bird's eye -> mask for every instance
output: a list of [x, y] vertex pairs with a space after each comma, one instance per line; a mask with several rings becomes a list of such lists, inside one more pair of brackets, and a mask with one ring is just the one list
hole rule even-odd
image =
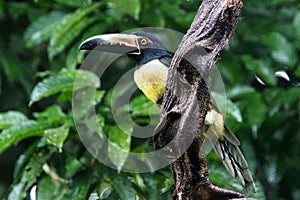
[[146, 39], [142, 39], [141, 42], [142, 45], [146, 45], [147, 44], [147, 40]]

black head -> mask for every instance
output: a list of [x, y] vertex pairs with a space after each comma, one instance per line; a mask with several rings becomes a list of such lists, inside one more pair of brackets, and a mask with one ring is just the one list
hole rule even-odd
[[79, 48], [81, 50], [89, 50], [96, 49], [102, 51], [123, 54], [127, 53], [128, 57], [135, 61], [137, 66], [144, 64], [152, 60], [161, 58], [166, 56], [171, 58], [171, 55], [161, 43], [154, 35], [148, 33], [142, 32], [135, 32], [128, 34], [108, 34], [100, 35], [89, 38], [82, 43]]
[[134, 60], [138, 66], [146, 63], [152, 60], [161, 58], [167, 56], [171, 57], [171, 55], [166, 49], [160, 41], [153, 35], [148, 33], [142, 32], [134, 32], [129, 35], [133, 35], [137, 36], [138, 43], [139, 47], [141, 53], [137, 54], [128, 53], [128, 57]]

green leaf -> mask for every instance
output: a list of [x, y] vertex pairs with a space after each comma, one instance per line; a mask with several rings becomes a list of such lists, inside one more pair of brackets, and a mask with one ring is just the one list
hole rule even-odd
[[92, 3], [91, 2], [90, 0], [55, 0], [56, 2], [66, 5], [76, 7], [81, 7], [88, 6]]
[[295, 36], [298, 41], [299, 44], [300, 42], [300, 25], [299, 27], [300, 21], [300, 11], [298, 11], [298, 12], [295, 16], [293, 22], [293, 27], [295, 31], [294, 32]]
[[0, 129], [2, 129], [10, 127], [12, 125], [21, 123], [25, 121], [28, 121], [28, 119], [23, 113], [16, 111], [7, 111], [9, 112], [1, 113], [0, 114]]
[[282, 35], [281, 34], [276, 32], [272, 32], [272, 33], [263, 36], [263, 41], [269, 48], [271, 52], [271, 55], [274, 60], [282, 64], [285, 64], [291, 66], [291, 67], [295, 65], [297, 61], [297, 56], [296, 51], [293, 45]]
[[149, 8], [141, 13], [140, 22], [144, 25], [152, 27], [164, 27], [166, 22], [164, 17], [161, 13], [161, 11], [157, 9], [153, 10], [152, 8]]
[[66, 178], [71, 178], [78, 170], [79, 169], [83, 166], [83, 163], [82, 163], [74, 156], [71, 155], [67, 157], [65, 168], [66, 172]]
[[154, 173], [156, 174], [145, 174], [144, 177], [144, 181], [148, 192], [147, 193], [147, 200], [154, 200], [163, 198], [161, 197], [162, 193], [166, 191], [170, 192], [171, 191], [167, 191], [172, 187], [172, 182], [170, 186], [170, 184], [169, 180], [164, 176], [158, 173]]
[[0, 0], [0, 14], [3, 15], [5, 11], [4, 0]]
[[144, 95], [139, 95], [139, 96], [134, 98], [134, 99], [130, 101], [130, 109], [131, 115], [132, 117], [143, 116], [149, 116], [149, 114], [153, 114], [160, 115], [160, 111], [157, 106]]
[[300, 120], [300, 100], [298, 103], [298, 120]]
[[[224, 167], [222, 166], [221, 165], [219, 161], [208, 161], [211, 170], [210, 175], [211, 182], [214, 184], [218, 183], [218, 186], [230, 189], [243, 193], [245, 192], [242, 186], [241, 185], [237, 180], [238, 179], [233, 179]], [[249, 197], [251, 197], [259, 199], [265, 199], [264, 197], [263, 190], [261, 186], [261, 185], [256, 182], [256, 186], [258, 190], [258, 192], [254, 194], [249, 195]]]
[[95, 175], [92, 170], [85, 170], [81, 172], [72, 177], [72, 179], [73, 181], [69, 184], [67, 189], [68, 193], [64, 195], [61, 199], [67, 199], [78, 200], [87, 199], [88, 196], [91, 189], [90, 189], [93, 185], [96, 180], [95, 177]]
[[71, 77], [63, 75], [52, 75], [47, 78], [44, 79], [35, 86], [31, 95], [31, 99], [29, 105], [30, 106], [35, 102], [39, 101], [40, 100], [45, 97], [55, 94], [59, 92], [63, 92], [72, 90], [74, 83], [74, 77]]
[[124, 165], [126, 161], [130, 151], [131, 137], [130, 132], [129, 134], [122, 131], [119, 127], [115, 126], [106, 126], [107, 131], [105, 130], [108, 134], [109, 138], [108, 150], [108, 154], [110, 159], [117, 168], [119, 172], [120, 171]]
[[74, 90], [77, 90], [88, 86], [94, 88], [98, 88], [100, 87], [100, 83], [99, 78], [97, 75], [92, 72], [84, 70], [74, 70], [70, 71], [62, 72], [61, 75], [72, 77], [75, 81]]
[[14, 180], [11, 191], [9, 191], [7, 199], [12, 200], [21, 200], [25, 198], [28, 190], [37, 180], [43, 170], [43, 166], [47, 159], [48, 159], [50, 152], [48, 151], [42, 150], [33, 154], [25, 168], [24, 168], [18, 178]]
[[[79, 99], [75, 98], [73, 98], [73, 105], [77, 107], [73, 109], [73, 116], [77, 118], [80, 118], [84, 116], [89, 114], [92, 111], [93, 112], [96, 105], [101, 102], [103, 97], [105, 93], [105, 91], [101, 90], [103, 91], [96, 90], [95, 92], [95, 89], [90, 87], [91, 88], [87, 88], [84, 90], [79, 91], [81, 92], [76, 93], [76, 96], [79, 96]], [[76, 104], [74, 103], [76, 100]]]
[[132, 175], [131, 173], [131, 177], [136, 185], [141, 189], [144, 190], [146, 189], [146, 186], [142, 176], [147, 175], [146, 173], [144, 174], [140, 173], [142, 174], [137, 173], [133, 173]]
[[108, 199], [110, 195], [112, 192], [112, 185], [110, 183], [106, 182], [102, 182], [100, 185], [99, 191], [98, 191], [100, 199]]
[[299, 65], [296, 70], [295, 73], [296, 76], [299, 77], [300, 77], [300, 65]]
[[66, 13], [64, 13], [60, 11], [53, 11], [48, 14], [44, 16], [42, 16], [37, 19], [32, 23], [30, 25], [25, 31], [23, 38], [26, 48], [30, 48], [39, 44], [49, 39], [53, 31], [65, 14]]
[[246, 55], [242, 57], [242, 59], [248, 69], [265, 82], [271, 85], [275, 85], [276, 81], [275, 76], [274, 77], [275, 70], [273, 66], [271, 66], [271, 64], [270, 60], [266, 59], [254, 59], [252, 56]]
[[50, 43], [48, 47], [48, 54], [50, 59], [51, 59], [66, 48], [76, 37], [80, 35], [82, 31], [97, 19], [96, 17], [86, 18], [85, 17], [102, 5], [104, 4], [103, 2], [99, 2], [85, 9], [79, 9], [75, 12], [72, 14], [66, 16], [62, 19], [58, 25], [56, 25], [52, 35], [51, 34]]
[[[214, 92], [212, 92], [212, 95], [214, 99], [218, 106], [218, 109], [225, 114], [224, 115], [224, 116], [234, 120], [238, 122], [242, 122], [242, 116], [240, 110], [237, 106], [237, 105], [233, 103], [230, 99], [228, 99], [222, 95], [218, 93]], [[225, 103], [224, 101], [225, 99]]]
[[[64, 50], [67, 46], [73, 42], [75, 38], [79, 36], [84, 29], [97, 20], [97, 19], [98, 18], [94, 17], [92, 18], [82, 19], [82, 21], [79, 21], [74, 24], [73, 23], [70, 27], [67, 23], [62, 23], [57, 26], [57, 30], [52, 34], [48, 48], [48, 54], [50, 59], [51, 59], [58, 54]], [[67, 18], [64, 22], [72, 22], [72, 21], [71, 17]], [[66, 28], [70, 28], [67, 31]]]
[[253, 87], [244, 85], [239, 85], [241, 86], [237, 86], [229, 89], [226, 94], [227, 94], [227, 98], [233, 99], [240, 98], [246, 95], [250, 94], [255, 93], [255, 89]]
[[27, 165], [34, 152], [38, 145], [38, 141], [36, 142], [35, 142], [31, 145], [25, 150], [22, 153], [18, 158], [19, 159], [15, 162], [14, 167], [13, 175], [13, 179], [16, 179], [25, 166]]
[[86, 53], [85, 51], [78, 51], [78, 48], [80, 44], [82, 41], [88, 38], [102, 33], [106, 31], [111, 24], [115, 22], [112, 21], [112, 18], [105, 15], [100, 15], [102, 16], [97, 16], [98, 21], [102, 22], [101, 23], [101, 26], [92, 26], [86, 27], [80, 40], [80, 43], [75, 43], [71, 49], [69, 51], [66, 58], [66, 67], [69, 69], [75, 69], [78, 63], [83, 63], [84, 57]]
[[288, 89], [283, 91], [281, 95], [282, 95], [282, 99], [286, 100], [284, 102], [284, 109], [288, 110], [291, 109], [293, 110], [295, 108], [294, 106], [299, 102], [300, 98], [300, 92], [299, 88], [295, 87], [290, 87], [292, 88], [288, 88]]
[[81, 59], [83, 60], [85, 53], [84, 51], [78, 51], [79, 43], [78, 45], [74, 45], [69, 51], [66, 58], [66, 67], [68, 70], [72, 70], [76, 69], [77, 64], [81, 62], [79, 62], [77, 61]]
[[41, 136], [43, 132], [43, 127], [36, 122], [27, 120], [28, 121], [21, 122], [12, 126], [8, 128], [3, 130], [0, 134], [0, 154], [8, 148], [20, 141], [26, 138], [34, 136]]
[[92, 131], [97, 133], [101, 139], [104, 139], [105, 136], [104, 135], [103, 128], [105, 124], [104, 117], [100, 115], [95, 115], [91, 116], [92, 117], [86, 119], [85, 123], [88, 128]]
[[55, 190], [57, 186], [54, 183], [50, 176], [46, 176], [42, 178], [42, 179], [38, 181], [37, 186], [37, 191], [36, 196], [37, 194], [37, 199], [51, 199], [55, 198]]
[[95, 93], [95, 102], [96, 104], [101, 102], [106, 92], [107, 91], [102, 90], [98, 91], [98, 89]]
[[44, 130], [44, 136], [50, 144], [54, 145], [55, 146], [59, 149], [59, 152], [62, 152], [62, 147], [64, 142], [67, 137], [69, 132], [69, 128], [71, 128], [66, 124], [63, 125], [57, 128], [53, 128]]
[[[218, 76], [212, 76], [212, 78], [215, 78], [216, 82], [217, 81], [221, 80], [219, 79], [220, 75], [217, 73], [217, 70], [219, 70], [222, 76], [222, 79], [224, 79], [226, 83], [230, 84], [231, 85], [235, 85], [244, 81], [245, 81], [245, 77], [242, 75], [245, 73], [243, 67], [241, 67], [239, 63], [235, 61], [229, 59], [227, 60], [222, 60], [222, 62], [217, 63], [217, 68], [211, 72], [214, 74]], [[216, 87], [218, 87], [218, 84], [216, 84]], [[214, 91], [219, 91], [217, 90], [216, 90]], [[211, 79], [213, 80], [215, 79]], [[212, 86], [214, 86], [213, 84]]]
[[56, 105], [53, 105], [47, 108], [47, 109], [40, 113], [34, 113], [34, 115], [37, 119], [37, 121], [42, 122], [40, 123], [46, 124], [49, 126], [53, 125], [60, 124], [66, 120], [67, 118], [66, 114], [62, 111], [60, 107]]
[[20, 17], [25, 15], [26, 14], [34, 11], [27, 3], [23, 3], [11, 1], [6, 3], [9, 4], [5, 6], [6, 10], [6, 13], [10, 13], [9, 14], [12, 19], [17, 21]]
[[99, 78], [93, 73], [88, 71], [80, 70], [73, 70], [71, 71], [65, 71], [61, 72], [58, 74], [51, 75], [48, 77], [44, 79], [35, 86], [31, 95], [31, 97], [29, 105], [31, 105], [36, 102], [44, 98], [57, 93], [71, 91], [80, 89], [84, 87], [90, 86], [95, 88], [100, 86]]
[[91, 88], [86, 88], [77, 92], [73, 96], [73, 110], [72, 110], [74, 118], [79, 119], [87, 117], [91, 114], [94, 113], [95, 106], [99, 103], [100, 103], [105, 93], [104, 91], [95, 91], [95, 89], [90, 87]]
[[246, 102], [243, 102], [244, 105], [246, 109], [246, 115], [248, 123], [252, 126], [260, 127], [264, 120], [265, 120], [267, 112], [267, 109], [260, 94], [256, 93], [255, 94], [249, 95], [248, 94]]
[[275, 88], [270, 89], [268, 88], [263, 92], [264, 100], [265, 101], [267, 105], [272, 105], [272, 108], [273, 106], [275, 110], [278, 110], [285, 104], [287, 95], [286, 91], [285, 91], [280, 88], [274, 89]]
[[145, 95], [141, 95], [137, 97], [130, 101], [129, 109], [130, 115], [132, 119], [136, 123], [143, 126], [144, 125], [156, 125], [159, 123], [160, 111], [158, 107], [152, 102], [148, 99], [147, 99]]
[[120, 175], [115, 175], [111, 177], [110, 177], [112, 181], [113, 188], [115, 189], [119, 196], [121, 200], [136, 200], [136, 192], [133, 188], [130, 182], [130, 181], [127, 180], [127, 177]]
[[3, 70], [6, 76], [10, 79], [15, 80], [20, 78], [20, 76], [24, 70], [22, 65], [23, 65], [14, 52], [7, 51], [3, 51], [0, 55], [0, 63], [2, 66], [0, 67], [4, 69]]
[[243, 121], [242, 116], [240, 110], [237, 105], [232, 102], [231, 100], [227, 100], [226, 107], [226, 117], [228, 117], [237, 121], [237, 122], [241, 122]]
[[123, 1], [116, 0], [112, 0], [110, 1], [109, 1], [108, 5], [121, 11], [130, 15], [136, 19], [138, 20], [141, 9], [141, 5], [140, 0], [121, 0]]

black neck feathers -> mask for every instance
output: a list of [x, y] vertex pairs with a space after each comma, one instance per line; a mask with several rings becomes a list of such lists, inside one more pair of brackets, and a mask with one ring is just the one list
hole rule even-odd
[[171, 55], [167, 50], [163, 49], [159, 49], [147, 48], [142, 50], [141, 54], [138, 55], [134, 54], [128, 54], [128, 57], [135, 61], [136, 68], [137, 67], [141, 66], [153, 60], [158, 59], [165, 57], [170, 57], [171, 59]]

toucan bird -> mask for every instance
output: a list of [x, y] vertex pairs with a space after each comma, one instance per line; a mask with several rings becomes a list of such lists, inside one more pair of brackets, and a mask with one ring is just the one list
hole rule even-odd
[[[79, 48], [81, 50], [92, 50], [96, 48], [101, 51], [127, 54], [130, 59], [134, 60], [135, 64], [134, 80], [139, 89], [153, 102], [157, 104], [160, 108], [165, 90], [168, 73], [168, 69], [171, 63], [172, 56], [157, 38], [151, 34], [142, 32], [134, 32], [136, 33], [124, 34], [108, 34], [100, 35], [89, 38], [82, 43]], [[239, 148], [240, 143], [233, 133], [224, 125], [223, 115], [219, 113], [217, 108], [212, 102], [210, 108], [206, 116], [205, 123], [206, 127], [205, 130], [208, 137], [212, 136], [217, 138], [216, 141], [211, 139], [213, 148], [218, 156], [222, 159], [224, 165], [231, 175], [237, 178], [244, 187], [248, 190], [256, 191], [253, 179], [247, 163], [242, 153]]]
[[160, 42], [157, 38], [150, 34], [146, 33], [133, 33], [131, 34], [109, 34], [97, 36], [92, 37], [84, 41], [80, 46], [79, 50], [91, 50], [97, 47], [97, 50], [101, 50], [106, 52], [121, 53], [126, 53], [130, 59], [132, 59], [135, 63], [134, 81], [138, 87], [147, 97], [149, 99], [160, 107], [165, 90], [166, 80], [167, 80], [168, 68], [170, 65], [172, 58], [172, 56]]

